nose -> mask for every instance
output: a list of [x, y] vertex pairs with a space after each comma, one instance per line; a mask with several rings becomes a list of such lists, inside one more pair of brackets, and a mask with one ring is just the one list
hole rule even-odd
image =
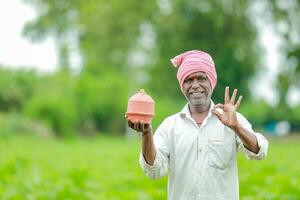
[[196, 79], [194, 79], [192, 83], [192, 87], [193, 89], [196, 88], [200, 87], [199, 81]]

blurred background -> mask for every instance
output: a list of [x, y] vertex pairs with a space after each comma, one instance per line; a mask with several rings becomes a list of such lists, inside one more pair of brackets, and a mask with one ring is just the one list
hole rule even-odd
[[171, 58], [187, 50], [200, 49], [210, 53], [215, 61], [218, 75], [218, 83], [213, 95], [214, 102], [222, 102], [224, 97], [224, 88], [228, 85], [232, 88], [237, 88], [244, 97], [239, 111], [244, 114], [257, 130], [263, 133], [270, 141], [269, 157], [265, 161], [259, 162], [246, 161], [244, 157], [239, 158], [241, 199], [300, 199], [300, 192], [296, 185], [300, 184], [295, 155], [300, 151], [300, 0], [294, 0], [160, 0], [152, 1], [118, 0], [104, 1], [88, 0], [84, 1], [70, 0], [13, 0], [1, 2], [0, 13], [0, 158], [0, 199], [166, 199], [167, 189], [165, 178], [155, 182], [147, 179], [139, 167], [138, 158], [140, 147], [138, 135], [127, 128], [124, 117], [127, 107], [127, 99], [143, 88], [156, 101], [156, 114], [153, 123], [155, 129], [164, 118], [181, 110], [187, 100], [182, 96], [176, 77], [176, 70], [170, 63]]

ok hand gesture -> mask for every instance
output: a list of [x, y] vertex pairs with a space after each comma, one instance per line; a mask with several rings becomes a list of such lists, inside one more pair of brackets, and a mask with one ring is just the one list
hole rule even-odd
[[[223, 124], [233, 129], [236, 129], [238, 126], [237, 116], [236, 113], [239, 106], [242, 100], [242, 96], [239, 96], [239, 97], [236, 103], [235, 104], [235, 100], [237, 95], [237, 89], [234, 89], [231, 99], [229, 95], [229, 89], [228, 85], [225, 89], [225, 95], [224, 104], [220, 104], [220, 103], [214, 106], [213, 110], [212, 108], [212, 113], [216, 115]], [[223, 110], [223, 113], [220, 112], [216, 110], [218, 108]]]

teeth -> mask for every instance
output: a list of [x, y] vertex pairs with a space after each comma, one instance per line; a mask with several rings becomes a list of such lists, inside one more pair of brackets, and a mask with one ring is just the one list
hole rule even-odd
[[204, 91], [199, 91], [201, 92], [191, 92], [188, 94], [192, 95], [199, 96], [204, 94]]
[[200, 92], [196, 92], [198, 93], [190, 93], [194, 96], [201, 96], [203, 94]]

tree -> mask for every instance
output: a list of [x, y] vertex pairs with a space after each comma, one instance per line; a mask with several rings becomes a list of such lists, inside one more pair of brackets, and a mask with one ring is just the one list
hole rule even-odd
[[155, 4], [145, 0], [141, 1], [129, 0], [125, 2], [117, 0], [112, 0], [108, 2], [103, 0], [97, 1], [90, 0], [84, 1], [69, 0], [69, 1], [33, 0], [27, 0], [27, 2], [33, 5], [38, 10], [39, 16], [33, 21], [28, 23], [24, 29], [24, 35], [34, 40], [42, 39], [49, 35], [53, 35], [58, 41], [61, 54], [60, 58], [65, 60], [66, 51], [70, 45], [67, 37], [76, 36], [79, 42], [79, 48], [83, 61], [83, 70], [89, 73], [98, 74], [104, 73], [113, 69], [117, 71], [126, 71], [126, 64], [128, 55], [132, 48], [139, 33], [139, 26], [145, 18], [148, 18]]
[[[142, 34], [141, 28], [146, 22], [153, 29], [155, 38], [153, 48], [143, 48], [138, 49], [146, 52], [146, 56], [152, 61], [144, 64], [149, 71], [151, 88], [156, 93], [164, 95], [167, 90], [169, 96], [178, 98], [180, 94], [178, 86], [174, 84], [176, 71], [171, 66], [169, 59], [177, 54], [190, 49], [201, 49], [209, 52], [214, 57], [219, 74], [219, 84], [214, 95], [219, 101], [223, 96], [223, 90], [226, 85], [239, 88], [244, 95], [248, 95], [248, 81], [255, 71], [258, 61], [256, 41], [256, 30], [247, 15], [248, 1], [244, 0], [220, 2], [216, 0], [212, 1], [188, 1], [184, 0], [170, 1], [160, 1], [156, 4], [152, 2], [130, 0], [125, 2], [114, 0], [109, 2], [105, 1], [71, 1], [27, 0], [37, 7], [41, 14], [35, 21], [28, 24], [25, 29], [25, 35], [35, 38], [43, 37], [48, 33], [54, 33], [56, 37], [64, 37], [69, 31], [77, 31], [80, 51], [84, 59], [83, 70], [98, 74], [104, 73], [113, 69], [117, 71], [126, 72], [129, 67], [127, 61], [133, 50], [140, 47], [137, 41]], [[163, 77], [158, 80], [158, 76]]]
[[181, 96], [178, 85], [173, 83], [177, 82], [175, 76], [176, 72], [170, 62], [170, 58], [184, 51], [192, 49], [201, 49], [210, 53], [215, 61], [218, 75], [218, 84], [215, 90], [214, 95], [215, 100], [219, 101], [223, 100], [225, 85], [238, 88], [242, 94], [247, 96], [249, 92], [248, 87], [248, 82], [255, 72], [259, 60], [258, 53], [260, 49], [256, 44], [256, 30], [254, 25], [247, 16], [248, 1], [228, 1], [224, 2], [216, 1], [188, 1], [178, 0], [170, 2], [170, 12], [166, 13], [162, 9], [157, 11], [153, 20], [153, 24], [157, 38], [155, 52], [156, 58], [150, 71], [152, 76], [151, 84], [154, 88], [154, 90], [162, 95], [170, 95], [174, 98]]
[[273, 0], [264, 2], [271, 8], [271, 12], [266, 14], [267, 19], [274, 24], [275, 29], [282, 39], [283, 40], [281, 48], [282, 53], [285, 54], [285, 59], [281, 61], [280, 66], [280, 73], [277, 78], [280, 98], [279, 104], [284, 107], [288, 107], [286, 99], [289, 91], [293, 87], [300, 88], [300, 0], [290, 0], [286, 1], [280, 0]]
[[[24, 35], [34, 40], [42, 39], [49, 35], [53, 35], [58, 41], [61, 57], [62, 68], [68, 68], [67, 58], [70, 50], [70, 42], [68, 38], [73, 37], [77, 38], [79, 50], [83, 60], [82, 69], [80, 76], [85, 76], [92, 80], [100, 79], [107, 82], [107, 77], [120, 77], [125, 85], [141, 71], [145, 72], [139, 77], [148, 90], [158, 98], [164, 98], [164, 102], [168, 102], [167, 98], [175, 102], [183, 100], [176, 78], [176, 71], [170, 62], [170, 58], [184, 51], [192, 49], [199, 49], [209, 52], [214, 58], [218, 74], [218, 85], [214, 93], [214, 100], [219, 101], [223, 100], [225, 85], [238, 88], [241, 94], [245, 96], [249, 95], [248, 82], [255, 72], [256, 67], [260, 60], [258, 55], [260, 50], [256, 42], [256, 29], [247, 14], [250, 1], [244, 0], [212, 1], [184, 0], [176, 0], [172, 1], [166, 0], [153, 1], [139, 0], [129, 0], [125, 1], [113, 0], [109, 1], [99, 0], [76, 1], [26, 0], [38, 10], [39, 16], [33, 21], [27, 24], [24, 30]], [[131, 58], [140, 54], [140, 59], [144, 60], [138, 64], [144, 68], [132, 68]], [[106, 120], [99, 117], [104, 109], [90, 111], [97, 117], [93, 120], [100, 124]], [[111, 99], [104, 96], [100, 104], [113, 107]], [[120, 88], [120, 81], [112, 81], [110, 87]], [[120, 120], [115, 111], [111, 118]], [[85, 91], [80, 91], [80, 94], [91, 94]], [[126, 74], [128, 79], [122, 79]]]

